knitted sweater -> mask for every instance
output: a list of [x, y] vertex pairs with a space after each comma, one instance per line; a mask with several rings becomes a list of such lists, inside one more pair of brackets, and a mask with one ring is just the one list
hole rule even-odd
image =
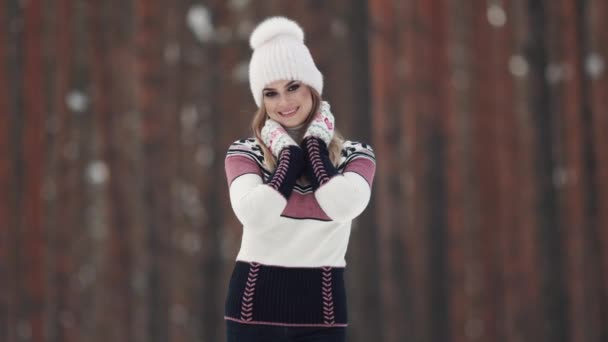
[[327, 150], [324, 143], [312, 138], [307, 142], [310, 149], [305, 148], [307, 178], [310, 182], [294, 181], [300, 176], [303, 166], [296, 165], [303, 151], [298, 147], [282, 150], [275, 172], [268, 171], [263, 164], [263, 152], [254, 138], [235, 141], [229, 148], [225, 161], [225, 166], [232, 208], [243, 227], [241, 246], [230, 282], [226, 302], [225, 319], [242, 323], [293, 326], [347, 326], [347, 312], [343, 273], [352, 220], [362, 213], [369, 201], [375, 169], [375, 156], [369, 145], [345, 140], [339, 166], [328, 165]]

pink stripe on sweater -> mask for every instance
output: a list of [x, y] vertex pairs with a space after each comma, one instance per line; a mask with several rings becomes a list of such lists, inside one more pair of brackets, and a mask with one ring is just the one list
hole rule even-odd
[[372, 185], [376, 167], [374, 162], [369, 159], [361, 157], [362, 158], [357, 158], [350, 161], [346, 166], [342, 172], [354, 172], [360, 175], [367, 181], [371, 189]]
[[280, 326], [284, 326], [307, 327], [347, 327], [349, 324], [341, 324], [337, 323], [331, 324], [301, 324], [279, 323], [272, 322], [256, 321], [246, 321], [226, 316], [224, 316], [224, 320], [230, 320], [238, 323], [249, 324], [265, 325]]
[[259, 175], [261, 178], [262, 176], [260, 168], [256, 162], [250, 158], [246, 156], [242, 155], [231, 155], [226, 157], [225, 162], [225, 167], [228, 184], [229, 186], [234, 179], [244, 174], [252, 173]]

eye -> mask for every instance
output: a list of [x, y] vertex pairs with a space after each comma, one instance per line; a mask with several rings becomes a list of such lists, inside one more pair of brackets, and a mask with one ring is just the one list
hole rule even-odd
[[276, 94], [276, 92], [270, 91], [263, 94], [265, 95], [263, 96], [268, 97], [274, 97]]
[[288, 91], [293, 91], [297, 90], [300, 86], [300, 84], [295, 84], [291, 85], [289, 88], [288, 86]]

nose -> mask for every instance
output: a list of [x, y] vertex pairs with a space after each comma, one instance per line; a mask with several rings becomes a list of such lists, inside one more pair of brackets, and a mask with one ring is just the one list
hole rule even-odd
[[280, 96], [278, 106], [282, 110], [288, 109], [289, 102], [286, 95], [281, 95], [283, 96]]

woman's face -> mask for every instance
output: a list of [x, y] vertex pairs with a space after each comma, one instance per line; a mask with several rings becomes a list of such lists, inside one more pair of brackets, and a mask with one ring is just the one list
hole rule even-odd
[[299, 81], [278, 80], [267, 85], [263, 90], [263, 100], [266, 111], [270, 118], [278, 122], [285, 127], [293, 128], [298, 126], [305, 122], [311, 111], [313, 102], [311, 92], [308, 86]]

